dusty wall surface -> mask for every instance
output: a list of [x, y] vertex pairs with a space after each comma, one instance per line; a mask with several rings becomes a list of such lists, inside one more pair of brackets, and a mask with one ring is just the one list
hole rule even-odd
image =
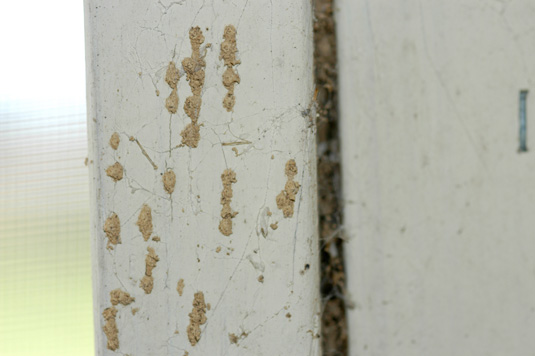
[[[88, 96], [92, 200], [92, 228], [96, 347], [99, 354], [158, 355], [319, 355], [319, 257], [317, 251], [317, 207], [315, 127], [310, 109], [313, 96], [312, 13], [310, 1], [275, 2], [269, 1], [117, 1], [89, 0], [85, 1], [88, 62]], [[110, 292], [118, 289], [132, 297], [129, 304], [111, 305]], [[234, 49], [232, 30], [223, 49], [224, 31], [229, 24], [236, 29]], [[223, 105], [231, 86], [234, 106]], [[235, 52], [237, 60], [225, 66], [225, 56]], [[276, 198], [282, 193], [286, 212], [278, 208]]]
[[[535, 348], [535, 277], [534, 241], [535, 221], [535, 160], [532, 151], [518, 154], [519, 110], [520, 89], [533, 89], [535, 69], [535, 44], [533, 30], [535, 7], [533, 1], [390, 1], [338, 0], [337, 11], [340, 81], [341, 123], [345, 204], [345, 224], [349, 240], [346, 248], [348, 283], [353, 309], [349, 310], [350, 355], [523, 355], [532, 353]], [[534, 127], [531, 123], [535, 95], [528, 95], [528, 149], [533, 145]]]

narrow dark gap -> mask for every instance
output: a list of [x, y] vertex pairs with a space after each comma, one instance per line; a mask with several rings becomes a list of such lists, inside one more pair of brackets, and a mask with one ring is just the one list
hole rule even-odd
[[318, 201], [321, 269], [322, 321], [322, 339], [323, 355], [328, 356], [346, 356], [348, 339], [345, 306], [345, 273], [343, 255], [341, 188], [339, 144], [338, 133], [337, 58], [333, 0], [315, 0], [314, 42], [315, 46], [315, 81], [317, 92], [318, 117], [317, 121], [318, 171]]

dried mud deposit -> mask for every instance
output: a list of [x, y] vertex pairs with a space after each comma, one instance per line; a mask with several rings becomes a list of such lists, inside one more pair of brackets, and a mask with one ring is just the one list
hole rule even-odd
[[187, 98], [184, 105], [184, 111], [191, 120], [191, 123], [187, 125], [181, 133], [182, 139], [182, 144], [192, 148], [196, 148], [200, 139], [200, 126], [198, 123], [202, 102], [201, 93], [203, 88], [205, 77], [205, 73], [204, 69], [206, 65], [204, 58], [200, 53], [200, 47], [205, 39], [204, 35], [199, 27], [195, 27], [190, 30], [189, 35], [192, 51], [191, 57], [186, 58], [182, 61], [182, 65], [186, 73], [186, 77], [193, 95]]

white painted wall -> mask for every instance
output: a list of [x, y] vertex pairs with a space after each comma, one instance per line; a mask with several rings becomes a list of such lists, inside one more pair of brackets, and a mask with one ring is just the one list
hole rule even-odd
[[[91, 180], [94, 292], [96, 348], [99, 355], [115, 354], [106, 348], [102, 313], [110, 304], [110, 291], [119, 288], [136, 298], [129, 306], [118, 305], [117, 324], [120, 354], [137, 355], [223, 355], [318, 355], [319, 310], [315, 146], [314, 126], [304, 111], [310, 107], [313, 95], [311, 3], [306, 0], [286, 2], [264, 1], [202, 1], [86, 0], [86, 16]], [[178, 114], [171, 115], [164, 106], [171, 89], [164, 80], [169, 61], [174, 60], [182, 72], [181, 61], [192, 54], [188, 32], [192, 26], [200, 26], [206, 39], [213, 47], [206, 49], [206, 77], [202, 94], [200, 141], [198, 148], [176, 147], [181, 141], [180, 133], [191, 120], [184, 114], [183, 105], [191, 90], [183, 75], [178, 84]], [[239, 65], [235, 67], [242, 81], [235, 86], [236, 104], [230, 113], [223, 108], [222, 101], [227, 91], [222, 84], [223, 62], [219, 57], [223, 31], [226, 25], [236, 26]], [[222, 184], [220, 176], [226, 168], [236, 171], [231, 208], [239, 213], [233, 220], [233, 234], [226, 238], [219, 231]], [[298, 171], [295, 180], [301, 184], [292, 218], [285, 218], [274, 201], [286, 184], [285, 165], [290, 158], [296, 160]], [[211, 303], [198, 345], [191, 346], [186, 333], [194, 294], [202, 290], [206, 303]], [[162, 240], [145, 242], [136, 224], [143, 203], [152, 207], [154, 233]], [[111, 251], [106, 249], [107, 238], [103, 231], [104, 222], [111, 212], [117, 213], [121, 222], [121, 242]], [[151, 294], [146, 294], [138, 285], [145, 272], [145, 256], [150, 245], [160, 259], [153, 271], [154, 288]], [[170, 196], [164, 191], [161, 176], [168, 169], [173, 169], [177, 180], [174, 193]], [[117, 161], [124, 167], [124, 179], [114, 183], [104, 171]], [[107, 144], [113, 132], [119, 132], [121, 142], [116, 152]], [[131, 135], [135, 137], [159, 169], [154, 170], [136, 143], [128, 140]], [[249, 334], [232, 345], [228, 333], [240, 334]], [[176, 291], [178, 279], [184, 279], [185, 287], [182, 297]], [[237, 141], [249, 143], [233, 146], [221, 145]], [[274, 230], [268, 225], [278, 222], [278, 228]], [[131, 308], [140, 308], [133, 316]]]
[[[338, 0], [337, 7], [343, 173], [346, 231], [349, 241], [345, 250], [350, 299], [354, 306], [349, 312], [351, 355], [468, 355], [532, 355], [535, 349], [535, 218], [535, 157], [533, 151], [518, 155], [518, 131], [519, 91], [525, 88], [533, 90], [535, 66], [534, 2], [528, 0], [494, 1]], [[528, 148], [535, 148], [534, 112], [535, 96], [533, 92], [528, 97]]]

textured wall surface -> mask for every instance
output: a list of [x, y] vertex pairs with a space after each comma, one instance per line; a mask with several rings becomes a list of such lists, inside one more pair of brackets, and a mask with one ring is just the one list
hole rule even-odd
[[315, 147], [315, 135], [310, 108], [313, 96], [312, 57], [312, 15], [310, 1], [275, 2], [267, 1], [116, 1], [86, 0], [86, 20], [88, 72], [88, 111], [92, 197], [92, 221], [96, 348], [99, 354], [158, 355], [319, 355], [319, 306]]
[[[389, 1], [339, 0], [337, 6], [342, 138], [346, 230], [349, 240], [346, 257], [350, 299], [354, 307], [349, 313], [351, 355], [528, 355], [535, 349], [535, 258], [535, 218], [535, 160], [532, 151], [518, 154], [519, 112], [519, 92], [523, 89], [533, 90], [535, 66], [534, 3], [528, 0], [508, 1]], [[534, 144], [533, 113], [535, 95], [528, 94], [528, 149]]]

